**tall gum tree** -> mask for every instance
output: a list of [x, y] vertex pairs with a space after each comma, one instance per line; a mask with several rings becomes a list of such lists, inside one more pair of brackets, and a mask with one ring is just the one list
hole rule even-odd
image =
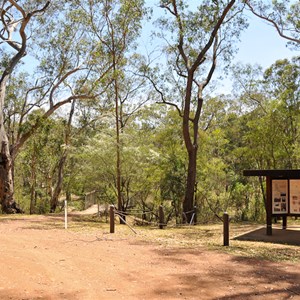
[[15, 53], [6, 56], [6, 61], [2, 66], [0, 82], [0, 147], [1, 151], [0, 156], [0, 196], [3, 212], [20, 212], [14, 199], [13, 188], [13, 175], [12, 170], [13, 160], [8, 137], [4, 124], [4, 109], [6, 94], [7, 83], [12, 73], [20, 61], [26, 54], [27, 42], [28, 38], [26, 32], [29, 23], [33, 17], [42, 13], [46, 10], [50, 3], [49, 1], [37, 8], [28, 12], [25, 10], [19, 2], [10, 0], [11, 1], [3, 1], [0, 12], [1, 14], [1, 24], [0, 36], [2, 43], [7, 47], [14, 50]]
[[[205, 96], [204, 92], [211, 81], [217, 65], [217, 59], [222, 59], [227, 63], [234, 52], [234, 40], [238, 39], [240, 32], [246, 27], [246, 23], [242, 15], [244, 4], [237, 1], [197, 1], [198, 6], [193, 4], [193, 10], [189, 10], [187, 1], [175, 0], [160, 1], [160, 5], [167, 13], [167, 18], [160, 19], [160, 24], [164, 31], [163, 38], [168, 40], [169, 45], [166, 52], [168, 56], [169, 75], [164, 78], [165, 84], [158, 85], [153, 77], [151, 80], [155, 85], [156, 90], [160, 93], [161, 99], [163, 103], [174, 106], [177, 110], [182, 118], [182, 132], [184, 141], [188, 156], [188, 167], [185, 194], [183, 202], [183, 216], [186, 222], [190, 222], [194, 208], [194, 201], [195, 187], [197, 172], [197, 156], [199, 139], [198, 134], [200, 117]], [[173, 85], [176, 89], [167, 95], [165, 91], [169, 89]], [[174, 81], [167, 84], [169, 78]]]
[[[123, 0], [118, 4], [112, 3], [116, 1], [106, 1], [106, 11], [105, 16], [107, 31], [107, 42], [105, 45], [111, 58], [113, 68], [112, 85], [112, 98], [114, 98], [115, 105], [116, 135], [116, 179], [118, 210], [125, 212], [127, 206], [125, 199], [122, 172], [122, 163], [121, 159], [122, 149], [122, 141], [121, 136], [124, 126], [123, 99], [122, 95], [124, 90], [122, 87], [121, 81], [125, 79], [125, 74], [124, 69], [127, 64], [126, 53], [130, 52], [130, 49], [140, 30], [141, 26], [140, 22], [143, 16], [143, 0], [129, 1]], [[122, 218], [120, 223], [123, 223]]]
[[[125, 189], [124, 184], [125, 180], [122, 176], [122, 132], [130, 113], [125, 109], [126, 103], [136, 98], [137, 91], [142, 87], [142, 81], [138, 79], [134, 81], [128, 76], [129, 62], [129, 57], [134, 52], [136, 40], [139, 35], [141, 28], [141, 21], [145, 15], [144, 0], [125, 0], [113, 1], [109, 0], [101, 1], [90, 1], [88, 5], [82, 5], [81, 15], [84, 20], [85, 25], [98, 52], [95, 53], [93, 64], [99, 68], [100, 64], [104, 57], [110, 63], [111, 68], [101, 82], [101, 86], [106, 86], [102, 99], [107, 98], [104, 101], [108, 102], [114, 112], [116, 140], [116, 163], [115, 171], [116, 175], [114, 180], [115, 184], [118, 210], [122, 211], [126, 211]], [[133, 105], [132, 112], [136, 110], [139, 105]]]
[[[75, 27], [72, 19], [62, 17], [63, 23], [58, 18], [54, 18], [52, 14], [57, 8], [55, 1], [51, 2], [23, 0], [25, 1], [4, 1], [1, 10], [0, 30], [2, 43], [2, 64], [0, 84], [0, 140], [1, 144], [0, 189], [0, 196], [3, 212], [8, 213], [20, 212], [14, 197], [14, 185], [13, 178], [14, 160], [25, 142], [32, 136], [42, 123], [61, 107], [76, 100], [91, 99], [96, 97], [94, 84], [87, 83], [92, 70], [90, 64], [90, 51], [85, 51], [87, 43], [82, 43], [84, 35], [81, 31], [79, 22]], [[18, 123], [14, 133], [14, 137], [9, 141], [6, 127], [4, 110], [9, 100], [6, 90], [14, 71], [20, 63], [22, 58], [30, 51], [35, 55], [36, 62], [38, 62], [38, 72], [32, 74], [26, 78], [29, 87], [23, 96], [21, 108], [17, 113]], [[29, 122], [29, 118], [35, 108], [42, 108], [43, 114]], [[45, 40], [43, 30], [48, 30], [49, 34]], [[47, 19], [45, 14], [51, 11]], [[58, 13], [63, 17], [63, 10]], [[52, 24], [57, 24], [59, 30]], [[62, 8], [61, 3], [58, 7]]]
[[[189, 158], [187, 178], [186, 191], [183, 203], [183, 211], [189, 221], [193, 211], [194, 184], [197, 172], [196, 164], [198, 148], [198, 133], [199, 123], [202, 107], [206, 92], [211, 85], [211, 80], [216, 68], [218, 59], [218, 64], [222, 61], [228, 62], [234, 53], [232, 45], [246, 25], [242, 12], [246, 9], [250, 10], [255, 16], [274, 26], [280, 36], [286, 39], [288, 43], [296, 48], [299, 46], [299, 1], [255, 1], [248, 0], [236, 1], [195, 1], [191, 5], [188, 1], [176, 0], [160, 0], [160, 6], [165, 9], [167, 17], [161, 19], [159, 23], [163, 29], [161, 36], [169, 44], [165, 52], [168, 57], [167, 65], [169, 65], [168, 74], [164, 76], [151, 71], [146, 67], [142, 70], [150, 80], [159, 94], [163, 103], [174, 106], [182, 118], [183, 136]], [[194, 13], [187, 9], [189, 5], [194, 9]], [[166, 83], [162, 84], [160, 79]], [[222, 55], [223, 60], [219, 60]]]

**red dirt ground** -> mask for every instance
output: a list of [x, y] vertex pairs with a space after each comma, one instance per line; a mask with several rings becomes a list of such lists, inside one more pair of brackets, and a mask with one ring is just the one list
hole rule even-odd
[[143, 242], [134, 235], [126, 237], [101, 231], [86, 232], [60, 229], [45, 229], [36, 225], [42, 222], [51, 222], [51, 217], [40, 217], [33, 218], [13, 219], [5, 219], [0, 221], [0, 299], [76, 299], [80, 300], [91, 299], [127, 299], [131, 300], [152, 299], [202, 299], [222, 300], [251, 299], [300, 299], [300, 264], [275, 263], [240, 257], [199, 248], [193, 249], [177, 249]]

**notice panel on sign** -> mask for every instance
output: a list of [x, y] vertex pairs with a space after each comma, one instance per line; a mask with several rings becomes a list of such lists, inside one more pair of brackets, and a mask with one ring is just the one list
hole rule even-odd
[[286, 214], [288, 211], [288, 198], [287, 200], [288, 194], [288, 180], [273, 180], [272, 183], [272, 210], [274, 214]]
[[300, 214], [300, 180], [290, 180], [290, 213], [293, 214]]

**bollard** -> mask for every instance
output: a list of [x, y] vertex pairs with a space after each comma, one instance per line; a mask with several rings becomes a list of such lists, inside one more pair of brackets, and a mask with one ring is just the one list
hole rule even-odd
[[161, 204], [159, 207], [159, 229], [163, 229], [164, 220], [164, 216], [163, 207]]
[[223, 238], [224, 236], [223, 245], [225, 246], [229, 246], [229, 216], [227, 212], [224, 212], [223, 217]]
[[65, 200], [64, 204], [65, 202], [65, 229], [69, 228], [68, 227], [68, 213], [67, 200]]
[[114, 207], [112, 204], [110, 207], [110, 233], [114, 233], [115, 231], [115, 218]]

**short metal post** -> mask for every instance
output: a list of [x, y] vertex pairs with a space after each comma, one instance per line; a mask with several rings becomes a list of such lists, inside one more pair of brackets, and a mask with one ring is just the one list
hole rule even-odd
[[224, 212], [223, 217], [223, 238], [224, 236], [223, 245], [225, 246], [229, 246], [229, 216], [227, 212]]
[[68, 212], [67, 201], [66, 199], [64, 203], [65, 205], [65, 229], [69, 228], [68, 227]]
[[163, 229], [164, 221], [164, 214], [163, 207], [161, 204], [159, 207], [159, 229]]
[[114, 207], [112, 204], [110, 207], [110, 233], [114, 233], [115, 231], [115, 216]]

